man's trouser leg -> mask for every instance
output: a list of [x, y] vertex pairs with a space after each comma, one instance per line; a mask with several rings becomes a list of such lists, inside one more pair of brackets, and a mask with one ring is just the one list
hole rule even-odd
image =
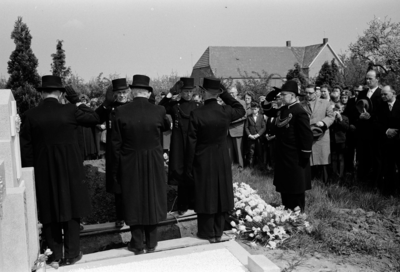
[[157, 246], [158, 242], [158, 234], [157, 225], [146, 225], [148, 226], [144, 226], [146, 242], [146, 246], [149, 250], [149, 248], [154, 248]]
[[208, 239], [221, 237], [223, 233], [224, 226], [225, 220], [225, 214], [223, 211], [222, 213], [208, 214], [197, 214], [198, 226], [198, 236], [201, 238]]
[[50, 257], [54, 260], [59, 260], [63, 258], [63, 249], [62, 228], [62, 223], [58, 222], [52, 222], [50, 223], [43, 224], [42, 232], [43, 236], [43, 237], [47, 243], [48, 247], [50, 248], [53, 253]]
[[80, 219], [78, 218], [74, 218], [66, 222], [63, 222], [64, 238], [64, 257], [67, 258], [75, 258], [79, 255], [80, 251], [80, 242], [79, 238], [80, 232]]
[[296, 207], [299, 207], [300, 208], [302, 212], [304, 212], [305, 206], [305, 193], [297, 194], [295, 194], [281, 193], [282, 203], [282, 205], [284, 205], [286, 209], [289, 209], [293, 211]]
[[117, 220], [120, 221], [124, 220], [124, 214], [123, 201], [122, 194], [117, 194], [116, 192], [115, 196], [115, 200], [116, 216]]

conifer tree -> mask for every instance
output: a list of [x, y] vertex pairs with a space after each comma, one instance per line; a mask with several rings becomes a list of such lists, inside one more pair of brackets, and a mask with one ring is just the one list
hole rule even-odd
[[56, 53], [50, 55], [52, 56], [53, 62], [51, 65], [51, 71], [53, 75], [61, 77], [62, 80], [64, 84], [66, 84], [71, 74], [71, 69], [70, 67], [66, 67], [66, 63], [65, 58], [66, 58], [65, 51], [62, 47], [63, 40], [57, 40], [56, 51]]
[[19, 112], [21, 113], [28, 109], [37, 105], [40, 100], [40, 94], [34, 89], [40, 85], [40, 78], [37, 71], [38, 61], [31, 48], [31, 42], [32, 38], [28, 26], [22, 22], [22, 17], [19, 17], [15, 23], [14, 28], [11, 34], [11, 38], [13, 39], [16, 46], [14, 51], [12, 53], [8, 62], [8, 68], [9, 78], [7, 82], [7, 88], [12, 89], [14, 96], [16, 100]]

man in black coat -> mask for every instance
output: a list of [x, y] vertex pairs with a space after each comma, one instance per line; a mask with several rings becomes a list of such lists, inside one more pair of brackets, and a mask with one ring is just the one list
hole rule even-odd
[[[173, 126], [170, 146], [169, 159], [169, 171], [168, 175], [170, 184], [178, 185], [178, 208], [179, 214], [183, 215], [188, 209], [194, 209], [194, 188], [193, 184], [187, 181], [184, 172], [184, 166], [186, 159], [185, 152], [187, 144], [187, 136], [189, 124], [189, 118], [192, 111], [201, 105], [197, 102], [191, 101], [193, 95], [194, 83], [194, 78], [188, 78], [182, 77], [170, 91], [158, 104], [165, 107], [166, 111], [172, 118], [173, 122]], [[177, 93], [180, 93], [181, 97], [180, 101], [174, 101], [170, 99]]]
[[[244, 116], [245, 111], [242, 105], [229, 94], [226, 90], [222, 91], [222, 86], [219, 79], [211, 78], [204, 78], [203, 87], [203, 96], [205, 101], [203, 106], [196, 109], [191, 112], [188, 136], [188, 140], [186, 167], [186, 174], [190, 177], [194, 177], [195, 193], [195, 210], [197, 214], [198, 224], [198, 237], [209, 240], [211, 242], [220, 241], [224, 227], [224, 222], [226, 214], [234, 208], [231, 162], [229, 155], [227, 143], [227, 132], [231, 122]], [[222, 106], [218, 104], [217, 100], [218, 94], [226, 105]]]
[[113, 166], [112, 158], [113, 158], [111, 141], [112, 127], [112, 121], [115, 115], [115, 110], [119, 107], [126, 104], [128, 101], [128, 95], [130, 91], [125, 78], [120, 78], [118, 79], [112, 80], [112, 91], [110, 92], [111, 85], [109, 88], [108, 94], [114, 96], [113, 102], [108, 106], [105, 109], [100, 116], [100, 122], [106, 124], [106, 148], [105, 157], [106, 179], [106, 191], [109, 193], [114, 194], [115, 198], [116, 219], [115, 225], [119, 228], [124, 225], [123, 216], [124, 218], [124, 211], [121, 190], [119, 183], [114, 182], [112, 174], [112, 164]]
[[167, 210], [166, 187], [166, 177], [164, 168], [163, 149], [161, 141], [163, 131], [170, 129], [170, 123], [166, 117], [166, 112], [164, 107], [152, 104], [148, 101], [149, 93], [154, 90], [149, 85], [149, 77], [142, 75], [135, 75], [130, 86], [134, 98], [131, 102], [117, 108], [115, 112], [115, 117], [112, 124], [112, 175], [115, 183], [120, 184], [124, 209], [124, 219], [126, 224], [130, 226], [132, 237], [127, 249], [137, 254], [145, 253], [143, 241], [145, 236], [147, 253], [154, 252], [157, 242], [157, 224], [166, 218]]
[[[81, 259], [82, 255], [79, 242], [80, 218], [86, 215], [90, 210], [90, 200], [86, 186], [83, 182], [84, 177], [83, 160], [79, 143], [79, 132], [80, 126], [92, 126], [99, 123], [99, 117], [94, 111], [80, 102], [76, 93], [71, 89], [67, 89], [67, 99], [72, 104], [60, 104], [59, 100], [65, 90], [61, 82], [61, 78], [56, 76], [42, 76], [42, 87], [37, 89], [42, 92], [43, 99], [38, 106], [27, 111], [22, 117], [22, 125], [20, 134], [22, 167], [34, 167], [38, 212], [40, 221], [43, 225], [42, 234], [53, 253], [49, 262], [68, 265], [72, 264]], [[63, 238], [62, 230], [64, 234], [64, 243]], [[61, 263], [64, 256], [65, 260]]]
[[273, 183], [276, 187], [276, 191], [281, 193], [282, 203], [286, 208], [292, 210], [298, 206], [303, 212], [305, 208], [305, 191], [311, 189], [310, 157], [313, 143], [313, 135], [310, 126], [310, 120], [309, 116], [305, 110], [300, 104], [297, 99], [299, 95], [297, 83], [294, 81], [288, 80], [282, 87], [280, 91], [280, 98], [283, 106], [279, 108], [275, 105], [270, 104], [270, 106], [265, 108], [264, 113], [270, 117], [276, 117], [275, 128], [276, 141], [275, 144], [275, 166]]
[[379, 146], [376, 122], [377, 114], [377, 110], [382, 102], [381, 95], [381, 90], [378, 85], [380, 76], [379, 71], [371, 70], [366, 73], [366, 82], [368, 87], [369, 88], [358, 93], [357, 101], [362, 100], [368, 100], [371, 104], [369, 110], [359, 113], [356, 123], [356, 128], [357, 146], [356, 148], [358, 165], [357, 172], [359, 182], [367, 183], [372, 186], [377, 186], [382, 174], [382, 159], [379, 153]]
[[378, 140], [380, 144], [380, 152], [382, 156], [383, 173], [383, 177], [378, 184], [378, 187], [384, 195], [395, 195], [400, 186], [399, 177], [396, 181], [396, 167], [400, 170], [400, 136], [400, 101], [396, 96], [396, 91], [389, 85], [382, 88], [381, 92], [381, 96], [383, 103], [380, 104], [377, 112]]

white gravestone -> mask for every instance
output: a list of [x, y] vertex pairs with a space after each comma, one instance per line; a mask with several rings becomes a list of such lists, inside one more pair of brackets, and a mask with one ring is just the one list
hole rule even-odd
[[0, 90], [0, 213], [2, 216], [0, 218], [0, 271], [31, 271], [33, 264], [37, 257], [39, 250], [39, 241], [35, 186], [33, 168], [21, 168], [21, 161], [19, 137], [19, 130], [20, 122], [17, 114], [15, 101], [13, 96], [11, 90]]

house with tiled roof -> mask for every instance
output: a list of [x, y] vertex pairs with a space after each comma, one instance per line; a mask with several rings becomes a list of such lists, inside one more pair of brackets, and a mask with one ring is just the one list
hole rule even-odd
[[243, 79], [245, 72], [250, 76], [255, 77], [254, 72], [261, 74], [265, 71], [269, 74], [273, 74], [271, 85], [280, 87], [289, 69], [293, 69], [295, 63], [299, 63], [303, 71], [307, 76], [312, 77], [317, 76], [320, 69], [325, 61], [331, 62], [333, 58], [340, 67], [344, 67], [343, 63], [329, 44], [327, 38], [324, 38], [322, 44], [318, 44], [299, 47], [291, 47], [291, 41], [286, 41], [286, 46], [278, 47], [242, 47], [220, 46], [209, 46], [194, 66], [191, 77], [195, 78], [195, 84], [201, 84], [204, 77], [212, 77], [237, 80]]

